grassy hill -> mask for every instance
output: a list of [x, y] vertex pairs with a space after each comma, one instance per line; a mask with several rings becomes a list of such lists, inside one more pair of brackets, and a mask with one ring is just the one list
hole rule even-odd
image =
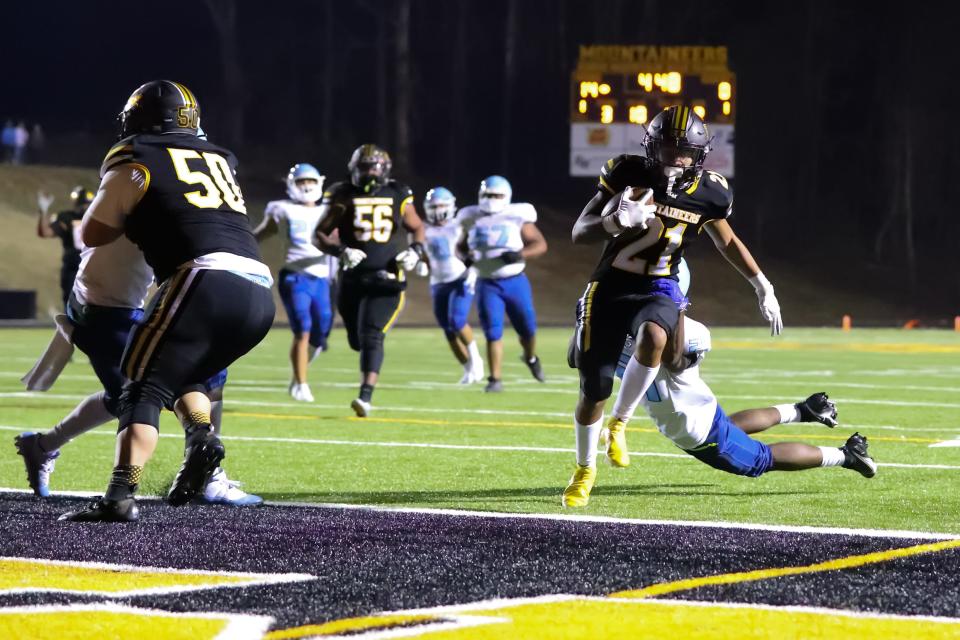
[[[94, 189], [98, 181], [94, 169], [42, 166], [13, 167], [0, 165], [0, 224], [4, 230], [0, 237], [0, 288], [35, 289], [38, 293], [38, 315], [45, 317], [49, 309], [59, 308], [58, 274], [61, 251], [59, 242], [36, 237], [36, 193], [40, 188], [55, 193], [54, 211], [69, 204], [68, 191], [79, 183]], [[776, 287], [787, 327], [803, 325], [822, 326], [838, 325], [844, 312], [852, 314], [856, 325], [897, 325], [911, 317], [903, 301], [888, 291], [881, 296], [867, 285], [868, 274], [860, 281], [846, 273], [844, 280], [831, 270], [828, 261], [811, 259], [805, 264], [767, 259], [762, 260], [765, 272]], [[541, 226], [551, 247], [547, 255], [527, 266], [542, 324], [573, 325], [574, 308], [599, 254], [599, 247], [572, 246], [569, 231], [582, 203], [574, 203], [568, 211], [540, 208]], [[753, 291], [719, 256], [706, 237], [688, 255], [693, 274], [690, 296], [694, 303], [690, 313], [713, 324], [740, 325], [761, 325]], [[433, 323], [427, 281], [414, 278], [410, 285], [407, 308], [400, 318], [401, 324], [426, 324]], [[275, 271], [282, 265], [283, 249], [280, 238], [271, 238], [263, 244], [264, 257]], [[248, 206], [253, 223], [260, 219], [267, 198], [279, 195], [248, 192]], [[278, 311], [278, 319], [286, 320], [282, 311]]]

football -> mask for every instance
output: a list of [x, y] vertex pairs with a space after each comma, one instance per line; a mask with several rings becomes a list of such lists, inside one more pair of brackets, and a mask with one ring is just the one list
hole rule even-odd
[[636, 187], [628, 187], [628, 188], [614, 195], [605, 205], [601, 213], [601, 217], [605, 217], [616, 211], [619, 208], [622, 198], [625, 197], [634, 202], [643, 203], [649, 202], [653, 196], [653, 192], [651, 189]]

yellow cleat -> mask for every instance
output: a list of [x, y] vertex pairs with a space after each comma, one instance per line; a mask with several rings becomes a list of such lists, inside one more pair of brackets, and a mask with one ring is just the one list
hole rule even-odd
[[578, 465], [576, 470], [571, 478], [570, 483], [564, 491], [562, 499], [563, 506], [570, 508], [583, 507], [587, 505], [589, 501], [591, 491], [594, 485], [596, 478], [596, 467]]
[[630, 458], [626, 442], [626, 422], [612, 415], [608, 421], [606, 426], [601, 430], [601, 443], [606, 443], [606, 454], [608, 462], [612, 467], [623, 468], [630, 466]]

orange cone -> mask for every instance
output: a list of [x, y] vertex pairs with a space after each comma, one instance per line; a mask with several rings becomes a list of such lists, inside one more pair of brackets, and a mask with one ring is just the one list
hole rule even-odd
[[918, 328], [920, 325], [920, 321], [917, 319], [910, 319], [903, 325], [903, 329], [909, 330]]
[[960, 332], [960, 316], [956, 316], [954, 319], [954, 330]]
[[852, 326], [852, 319], [850, 315], [846, 314], [842, 316], [842, 330], [847, 332], [851, 330]]

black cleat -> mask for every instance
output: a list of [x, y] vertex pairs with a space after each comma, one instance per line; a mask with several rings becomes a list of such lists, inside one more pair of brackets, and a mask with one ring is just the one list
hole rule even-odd
[[805, 400], [795, 405], [800, 415], [801, 422], [818, 422], [832, 428], [838, 424], [837, 417], [838, 415], [835, 403], [829, 400], [828, 395], [824, 392], [820, 392], [812, 395]]
[[139, 517], [139, 508], [134, 498], [128, 498], [117, 500], [109, 500], [105, 498], [99, 498], [82, 508], [62, 514], [58, 517], [58, 521], [89, 522], [130, 522], [137, 521]]
[[846, 457], [842, 467], [855, 470], [868, 479], [876, 475], [877, 465], [868, 452], [868, 447], [867, 438], [861, 435], [857, 432], [850, 436], [847, 440], [844, 446], [840, 448]]
[[531, 373], [536, 380], [542, 383], [545, 382], [545, 377], [539, 357], [535, 356], [532, 360], [528, 361], [524, 359], [524, 361], [527, 365]]
[[502, 381], [492, 377], [488, 377], [488, 382], [484, 389], [485, 392], [490, 393], [498, 393], [503, 391]]
[[189, 502], [201, 492], [225, 456], [225, 449], [219, 438], [213, 433], [212, 428], [199, 428], [188, 436], [184, 460], [178, 473], [167, 495], [167, 502], [173, 506], [180, 506]]

